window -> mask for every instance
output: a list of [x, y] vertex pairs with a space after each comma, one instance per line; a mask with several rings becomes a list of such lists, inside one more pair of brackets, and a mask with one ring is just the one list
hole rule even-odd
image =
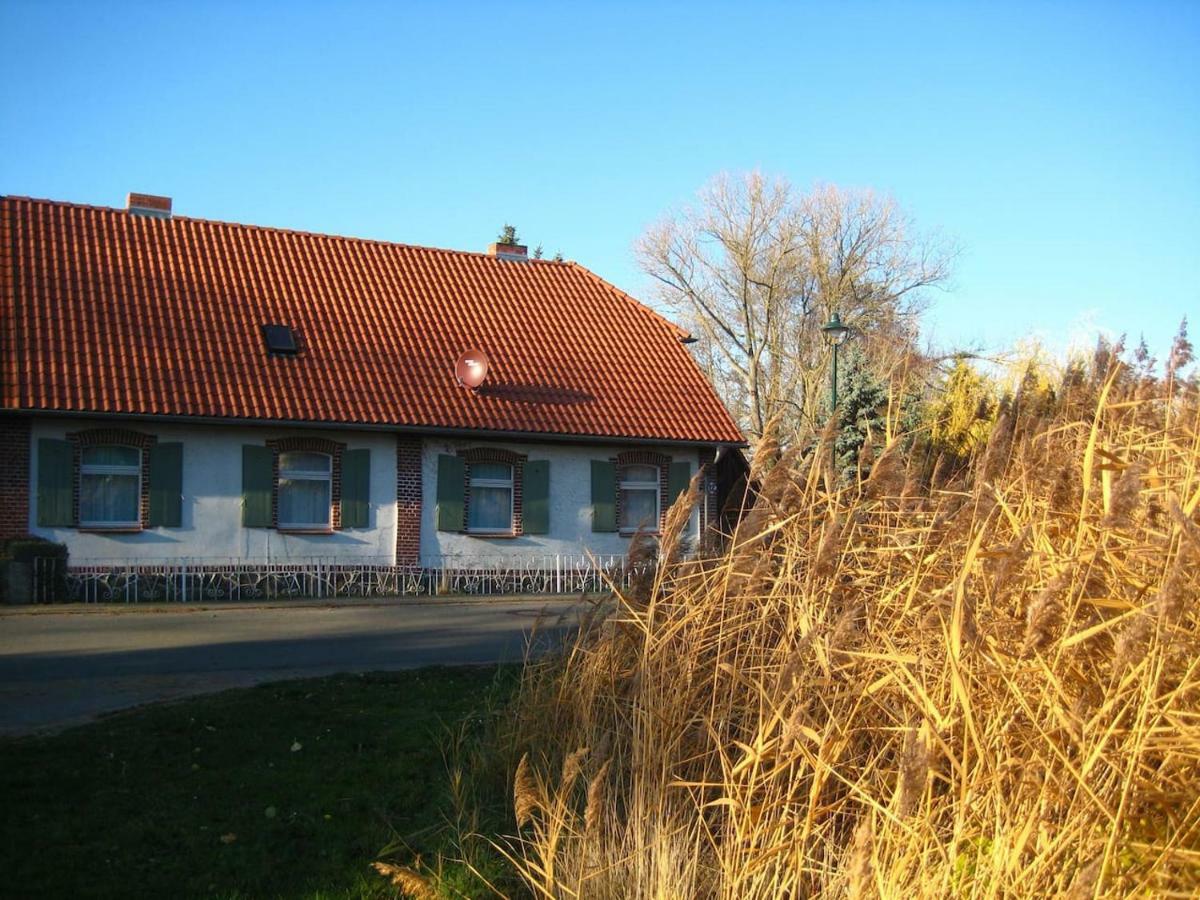
[[487, 533], [511, 533], [513, 529], [513, 468], [509, 464], [480, 462], [469, 464], [468, 531]]
[[660, 476], [658, 467], [646, 465], [632, 465], [624, 468], [619, 486], [620, 492], [621, 530], [627, 532], [639, 530], [657, 531], [659, 526]]
[[332, 458], [328, 454], [313, 452], [294, 451], [280, 453], [279, 459], [278, 502], [278, 524], [280, 528], [307, 529], [329, 529], [331, 525], [332, 487]]
[[141, 450], [135, 447], [98, 445], [83, 448], [80, 457], [79, 512], [80, 525], [84, 527], [140, 527], [141, 489]]

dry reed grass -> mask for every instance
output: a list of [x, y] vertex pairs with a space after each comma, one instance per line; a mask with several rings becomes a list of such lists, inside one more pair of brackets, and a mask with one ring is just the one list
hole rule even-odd
[[[1125, 398], [1104, 373], [1090, 386], [1075, 386], [1055, 412], [1010, 410], [972, 466], [947, 480], [920, 478], [893, 441], [869, 476], [840, 487], [831, 475], [826, 439], [807, 455], [759, 453], [761, 494], [721, 560], [674, 562], [626, 597], [606, 620], [591, 622], [563, 660], [529, 666], [513, 719], [518, 834], [505, 848], [535, 896], [565, 898], [888, 896], [1191, 896], [1200, 886], [1200, 527], [1200, 433], [1194, 400]], [[674, 533], [664, 536], [665, 554], [675, 560]]]

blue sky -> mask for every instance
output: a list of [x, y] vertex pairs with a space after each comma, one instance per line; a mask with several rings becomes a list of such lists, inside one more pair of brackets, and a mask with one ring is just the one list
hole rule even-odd
[[504, 222], [514, 222], [526, 240], [575, 259], [635, 294], [648, 294], [630, 247], [644, 228], [718, 172], [759, 168], [805, 186], [820, 182], [888, 191], [927, 229], [941, 231], [962, 245], [952, 291], [938, 294], [925, 325], [938, 345], [998, 348], [1032, 332], [1059, 348], [1096, 327], [1145, 336], [1161, 355], [1185, 312], [1200, 335], [1200, 3], [792, 4], [487, 4], [59, 3], [0, 0], [0, 134], [0, 192], [119, 206], [129, 190], [171, 195], [180, 214], [465, 249], [483, 249]]

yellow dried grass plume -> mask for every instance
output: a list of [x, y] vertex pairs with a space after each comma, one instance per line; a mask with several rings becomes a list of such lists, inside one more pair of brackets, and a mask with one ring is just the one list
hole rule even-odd
[[535, 811], [544, 807], [541, 788], [536, 782], [529, 763], [528, 752], [520, 758], [514, 779], [514, 811], [518, 828], [522, 828], [530, 822]]
[[437, 900], [438, 893], [428, 880], [410, 868], [376, 860], [372, 865], [374, 869], [389, 880], [393, 886], [400, 888], [404, 893], [415, 900]]

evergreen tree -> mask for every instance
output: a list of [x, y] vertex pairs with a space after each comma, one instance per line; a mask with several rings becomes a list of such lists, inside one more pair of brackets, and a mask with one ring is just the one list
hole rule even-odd
[[506, 223], [497, 238], [497, 243], [508, 246], [514, 246], [520, 243], [516, 227]]
[[957, 460], [965, 459], [973, 450], [987, 440], [996, 411], [996, 399], [993, 385], [963, 358], [956, 360], [953, 368], [947, 377], [940, 396], [930, 407], [928, 419], [930, 424], [929, 436], [933, 451], [939, 454], [946, 454]]
[[845, 374], [839, 380], [838, 428], [834, 441], [835, 467], [846, 477], [852, 477], [864, 444], [870, 438], [875, 448], [874, 457], [882, 451], [883, 436], [886, 432], [886, 420], [889, 398], [888, 385], [866, 366], [861, 351], [846, 352]]

